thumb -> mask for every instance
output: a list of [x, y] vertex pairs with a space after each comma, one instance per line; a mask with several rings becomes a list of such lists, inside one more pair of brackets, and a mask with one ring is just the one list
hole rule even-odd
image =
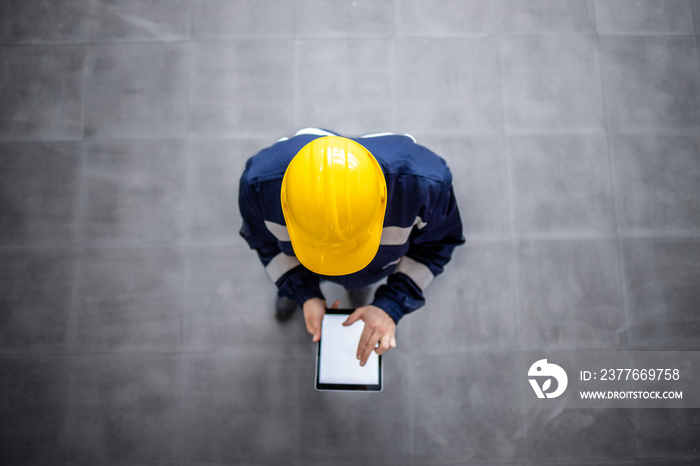
[[347, 326], [351, 325], [360, 319], [364, 313], [366, 308], [358, 308], [353, 312], [349, 315], [345, 322], [343, 322], [342, 326]]
[[340, 301], [339, 299], [334, 302], [334, 304], [330, 307], [333, 309], [337, 309], [339, 307]]
[[321, 326], [322, 321], [322, 317], [321, 319], [314, 317], [310, 332], [313, 335], [312, 340], [313, 342], [317, 342], [320, 340], [321, 336], [322, 324]]

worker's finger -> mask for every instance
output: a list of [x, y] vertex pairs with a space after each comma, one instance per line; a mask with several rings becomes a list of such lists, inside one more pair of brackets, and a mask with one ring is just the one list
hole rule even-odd
[[306, 323], [307, 331], [313, 336], [312, 340], [315, 342], [319, 340], [321, 332], [320, 323], [320, 319], [315, 316], [310, 316], [306, 318]]
[[358, 308], [349, 315], [345, 322], [343, 322], [342, 326], [347, 326], [351, 325], [360, 319], [364, 313], [366, 309], [367, 308]]
[[314, 324], [315, 328], [314, 335], [312, 341], [316, 342], [320, 341], [322, 332], [322, 323], [324, 315], [325, 314], [321, 314], [314, 316]]
[[373, 332], [373, 329], [366, 325], [365, 326], [360, 337], [357, 349], [356, 355], [357, 359], [361, 359], [361, 358], [365, 351], [366, 346], [368, 345]]
[[380, 334], [377, 332], [373, 332], [366, 346], [365, 347], [360, 359], [360, 366], [364, 366], [372, 352], [375, 348], [380, 339]]
[[310, 314], [306, 313], [305, 313], [304, 317], [307, 331], [311, 334], [312, 334], [313, 336], [315, 327], [314, 328], [313, 320]]
[[[379, 345], [375, 348], [375, 352], [379, 355], [381, 355], [387, 351], [395, 347], [395, 341], [394, 336], [388, 333], [381, 337], [379, 341]], [[394, 344], [392, 347], [392, 341]]]
[[393, 335], [392, 334], [390, 341], [390, 348], [396, 348], [397, 345], [395, 336]]
[[321, 336], [321, 325], [323, 317], [323, 314], [318, 314], [314, 312], [305, 313], [305, 319], [306, 327], [308, 332], [313, 335], [312, 339], [313, 343], [319, 341]]
[[330, 307], [333, 309], [337, 309], [339, 307], [340, 301], [339, 299], [334, 302], [334, 304]]

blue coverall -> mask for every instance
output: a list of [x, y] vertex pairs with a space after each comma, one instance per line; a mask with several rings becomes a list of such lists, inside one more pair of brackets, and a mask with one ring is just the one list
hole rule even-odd
[[420, 145], [409, 135], [382, 134], [351, 138], [369, 150], [381, 166], [387, 186], [387, 204], [379, 250], [369, 265], [355, 273], [342, 276], [320, 276], [308, 270], [296, 259], [285, 224], [280, 199], [281, 183], [287, 167], [291, 160], [302, 147], [315, 138], [338, 134], [315, 128], [306, 128], [290, 138], [284, 138], [249, 159], [240, 181], [239, 205], [243, 221], [240, 233], [252, 249], [256, 250], [269, 276], [278, 288], [279, 295], [292, 299], [302, 306], [306, 300], [316, 297], [324, 299], [319, 286], [321, 279], [339, 283], [349, 290], [363, 287], [387, 277], [387, 282], [377, 289], [372, 304], [388, 313], [397, 324], [402, 316], [423, 306], [425, 302], [423, 291], [436, 275], [442, 272], [455, 247], [464, 243], [461, 220], [452, 187], [452, 175], [444, 160], [426, 148]]

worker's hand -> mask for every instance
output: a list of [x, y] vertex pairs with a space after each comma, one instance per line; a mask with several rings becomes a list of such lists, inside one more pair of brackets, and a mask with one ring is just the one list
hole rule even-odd
[[343, 324], [345, 326], [351, 325], [360, 319], [364, 321], [365, 325], [361, 335], [357, 351], [357, 358], [360, 359], [360, 365], [364, 366], [373, 349], [379, 356], [390, 349], [397, 347], [395, 337], [396, 325], [393, 319], [383, 310], [375, 306], [370, 305], [358, 308], [352, 313], [351, 313]]
[[[311, 298], [304, 302], [303, 309], [306, 326], [308, 332], [313, 335], [312, 342], [318, 342], [321, 337], [321, 325], [326, 309], [326, 301], [320, 298]], [[340, 300], [336, 300], [332, 307], [333, 309], [338, 308]]]

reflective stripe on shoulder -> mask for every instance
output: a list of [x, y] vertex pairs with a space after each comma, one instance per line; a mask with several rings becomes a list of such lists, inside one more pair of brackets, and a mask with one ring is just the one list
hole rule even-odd
[[400, 272], [405, 274], [410, 277], [413, 281], [421, 290], [425, 290], [434, 278], [434, 276], [427, 266], [404, 255], [395, 270], [395, 273]]
[[308, 135], [329, 136], [336, 136], [336, 134], [323, 130], [319, 128], [309, 127], [301, 129], [295, 133], [295, 136], [302, 135]]
[[[380, 133], [376, 133], [368, 134], [360, 136], [360, 138], [370, 138], [386, 136], [397, 135], [396, 133], [384, 132]], [[415, 138], [412, 135], [408, 134], [403, 134], [403, 136], [409, 137], [415, 143], [417, 142]]]
[[283, 253], [278, 253], [268, 264], [265, 268], [266, 272], [274, 284], [286, 273], [301, 264], [295, 256], [289, 256]]
[[361, 138], [370, 138], [386, 136], [395, 135], [395, 133], [385, 132], [381, 132], [383, 133], [378, 133], [366, 134], [359, 137]]

